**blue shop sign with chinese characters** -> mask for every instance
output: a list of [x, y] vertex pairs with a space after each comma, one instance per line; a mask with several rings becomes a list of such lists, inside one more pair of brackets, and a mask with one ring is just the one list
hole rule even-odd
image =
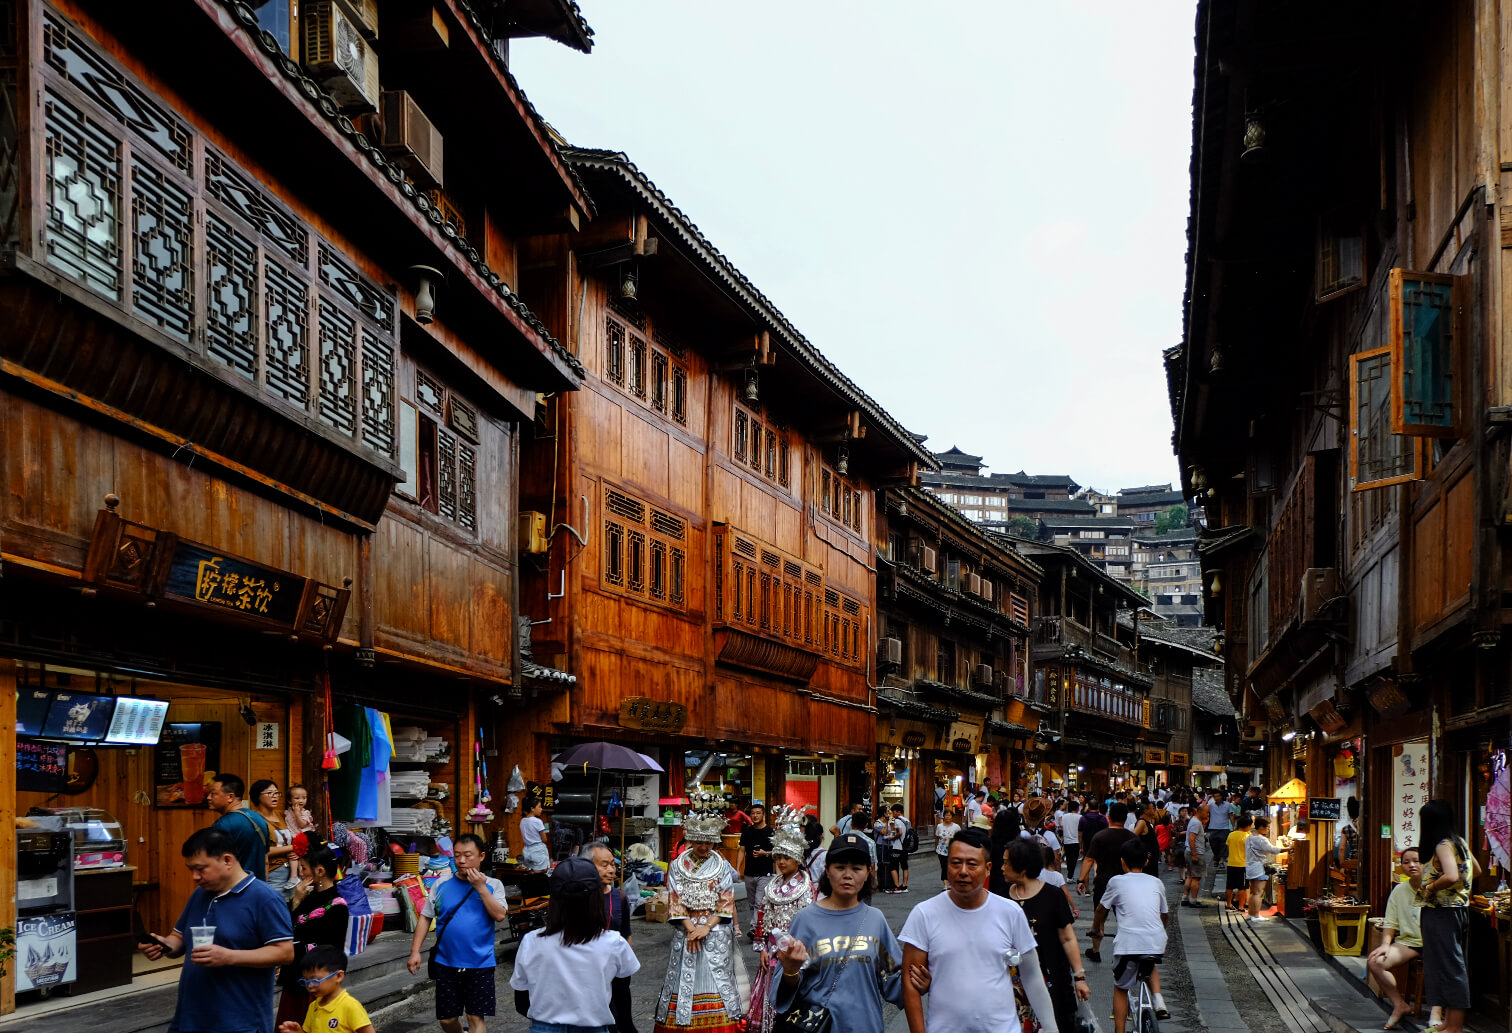
[[284, 627], [293, 627], [298, 617], [307, 579], [256, 564], [185, 541], [179, 541], [174, 548], [163, 593], [167, 597], [227, 610], [241, 617], [265, 620]]

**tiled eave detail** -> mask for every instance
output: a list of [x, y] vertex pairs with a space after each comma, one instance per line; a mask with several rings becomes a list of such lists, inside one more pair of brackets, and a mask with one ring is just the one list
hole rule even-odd
[[900, 598], [908, 598], [941, 614], [952, 624], [958, 623], [975, 628], [990, 636], [1006, 636], [1027, 637], [1030, 630], [1028, 626], [995, 609], [977, 598], [950, 588], [923, 571], [904, 563], [879, 559], [879, 564], [891, 565], [898, 575], [897, 592]]
[[858, 409], [869, 423], [888, 438], [897, 448], [925, 469], [938, 470], [938, 460], [920, 442], [815, 348], [761, 292], [702, 233], [695, 224], [622, 152], [584, 148], [566, 148], [563, 152], [567, 160], [579, 166], [616, 174], [677, 236], [682, 246], [702, 263], [712, 278], [757, 316], [767, 322], [801, 364], [850, 405]]
[[890, 709], [901, 714], [927, 721], [931, 721], [944, 724], [957, 720], [960, 716], [958, 712], [928, 704], [896, 693], [884, 690], [879, 692], [877, 696], [878, 710]]
[[1003, 707], [1004, 700], [991, 695], [929, 679], [917, 679], [914, 684], [915, 692], [927, 693], [971, 704], [989, 711]]
[[572, 387], [587, 374], [580, 361], [559, 342], [533, 312], [485, 262], [481, 253], [406, 179], [401, 169], [384, 155], [338, 107], [333, 98], [278, 46], [276, 39], [259, 28], [254, 11], [242, 0], [195, 0], [230, 38], [274, 80], [282, 80], [286, 93], [316, 124], [322, 124], [333, 140], [454, 265], [455, 269], [511, 323], [559, 372]]
[[1118, 662], [1108, 660], [1077, 645], [1035, 648], [1033, 656], [1035, 661], [1055, 660], [1100, 671], [1120, 679], [1130, 686], [1148, 690], [1153, 689], [1154, 681], [1152, 677], [1133, 671]]

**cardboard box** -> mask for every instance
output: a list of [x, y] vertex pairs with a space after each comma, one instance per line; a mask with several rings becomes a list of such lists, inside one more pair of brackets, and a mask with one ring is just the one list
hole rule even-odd
[[644, 918], [648, 921], [662, 923], [668, 922], [670, 907], [670, 900], [666, 893], [662, 892], [649, 899], [646, 903], [644, 909]]

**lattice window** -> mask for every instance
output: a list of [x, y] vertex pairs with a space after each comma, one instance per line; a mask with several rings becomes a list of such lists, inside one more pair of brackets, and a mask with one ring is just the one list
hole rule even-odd
[[330, 287], [365, 316], [386, 328], [392, 325], [396, 312], [396, 302], [392, 295], [375, 285], [338, 254], [330, 245], [323, 242], [318, 247], [317, 258], [320, 281]]
[[1351, 440], [1350, 462], [1354, 491], [1361, 491], [1390, 485], [1421, 477], [1423, 454], [1421, 439], [1392, 433], [1392, 350], [1389, 346], [1361, 352], [1351, 356]]
[[1451, 438], [1460, 434], [1458, 405], [1459, 376], [1457, 311], [1454, 276], [1410, 272], [1392, 268], [1389, 279], [1390, 329], [1389, 337], [1394, 375], [1393, 432], [1401, 434]]
[[605, 369], [605, 376], [612, 383], [623, 386], [624, 382], [625, 347], [625, 330], [622, 324], [612, 319], [607, 322]]
[[265, 257], [263, 300], [266, 336], [265, 357], [265, 386], [270, 393], [303, 408], [307, 407], [310, 393], [308, 334], [309, 311], [306, 285], [292, 272], [270, 257]]
[[133, 304], [135, 311], [167, 333], [187, 343], [192, 338], [194, 302], [192, 243], [194, 217], [191, 196], [152, 166], [136, 161], [132, 162]]
[[688, 409], [687, 405], [688, 391], [688, 376], [686, 370], [680, 366], [674, 366], [672, 376], [672, 415], [675, 422], [686, 425], [688, 421]]
[[651, 377], [651, 405], [658, 411], [664, 414], [668, 411], [668, 357], [659, 351], [653, 351]]
[[394, 404], [394, 362], [391, 342], [384, 340], [365, 328], [362, 333], [363, 406], [362, 411], [362, 442], [377, 451], [392, 457], [395, 449]]
[[457, 480], [458, 486], [457, 513], [457, 523], [469, 531], [476, 531], [477, 504], [476, 475], [476, 451], [464, 443], [457, 442], [458, 468]]
[[416, 399], [422, 407], [428, 409], [435, 415], [439, 417], [444, 416], [445, 389], [439, 381], [422, 370], [416, 370]]
[[1016, 594], [1010, 593], [1008, 597], [1010, 618], [1023, 624], [1028, 625], [1030, 613], [1028, 600], [1024, 597]]
[[[406, 471], [406, 481], [395, 490], [411, 498], [424, 508], [470, 532], [476, 532], [478, 521], [477, 451], [467, 440], [455, 433], [455, 420], [441, 421], [440, 414], [466, 411], [476, 417], [476, 409], [458, 398], [434, 376], [417, 367], [415, 395], [420, 404], [407, 400], [400, 400], [399, 458]], [[474, 423], [471, 428], [476, 434], [479, 428]]]
[[622, 490], [605, 484], [602, 493], [605, 516], [605, 573], [602, 583], [605, 588], [658, 604], [682, 607], [686, 601], [687, 552], [688, 526], [680, 517], [654, 507]]
[[357, 419], [356, 378], [356, 324], [353, 318], [323, 298], [319, 305], [320, 383], [318, 412], [322, 420], [333, 427], [350, 435], [355, 435]]
[[604, 581], [608, 584], [618, 586], [624, 584], [624, 574], [625, 530], [624, 526], [614, 521], [607, 521], [605, 527]]
[[257, 376], [259, 307], [257, 257], [255, 245], [214, 215], [208, 215], [206, 236], [209, 302], [205, 327], [208, 353], [251, 381]]
[[112, 299], [119, 299], [122, 279], [119, 217], [121, 190], [121, 144], [75, 106], [48, 91], [45, 106], [47, 196], [46, 247], [48, 263]]
[[647, 351], [645, 341], [632, 334], [627, 349], [628, 371], [628, 388], [632, 394], [640, 398], [646, 398]]
[[237, 171], [230, 162], [214, 151], [207, 149], [205, 164], [205, 185], [210, 196], [223, 204], [287, 257], [303, 267], [308, 263], [308, 232], [293, 215], [283, 210], [253, 180]]
[[448, 432], [437, 428], [437, 478], [438, 514], [444, 518], [455, 521], [457, 517], [458, 478], [456, 469], [457, 459], [456, 438]]
[[744, 411], [737, 409], [735, 413], [733, 456], [740, 461], [744, 461], [747, 457], [749, 446], [749, 419]]

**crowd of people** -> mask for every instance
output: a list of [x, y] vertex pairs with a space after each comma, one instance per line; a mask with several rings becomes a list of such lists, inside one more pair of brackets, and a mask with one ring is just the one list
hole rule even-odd
[[[908, 857], [920, 844], [900, 805], [871, 818], [859, 803], [828, 831], [801, 808], [752, 806], [744, 814], [735, 864], [717, 850], [731, 821], [721, 796], [694, 786], [682, 830], [686, 846], [667, 866], [671, 950], [654, 1013], [655, 1033], [805, 1030], [870, 1033], [886, 1026], [885, 1004], [903, 1011], [911, 1033], [1055, 1033], [1076, 1030], [1091, 998], [1084, 964], [1101, 962], [1106, 920], [1117, 920], [1111, 956], [1113, 1033], [1125, 1033], [1132, 991], [1146, 980], [1158, 1018], [1169, 1017], [1159, 983], [1170, 911], [1160, 865], [1183, 876], [1180, 906], [1202, 908], [1202, 881], [1211, 873], [1213, 895], [1258, 922], [1267, 861], [1276, 854], [1261, 793], [1155, 788], [1132, 793], [1024, 797], [975, 789], [962, 799], [938, 798], [934, 832], [943, 890], [914, 905], [898, 935], [870, 901], [876, 892], [909, 893]], [[349, 912], [342, 893], [344, 851], [316, 834], [302, 790], [292, 786], [287, 810], [277, 786], [221, 774], [208, 797], [218, 821], [187, 839], [181, 852], [196, 888], [171, 932], [145, 935], [141, 949], [151, 958], [186, 955], [172, 1032], [371, 1033], [374, 1024], [344, 985]], [[508, 983], [532, 1033], [636, 1033], [629, 979], [641, 968], [631, 940], [631, 904], [617, 888], [619, 864], [609, 845], [595, 841], [551, 868], [546, 924], [521, 939]], [[1389, 1030], [1408, 1010], [1393, 972], [1417, 956], [1425, 962], [1424, 994], [1440, 1031], [1460, 1033], [1469, 999], [1461, 942], [1474, 860], [1441, 800], [1422, 809], [1423, 846], [1401, 853], [1404, 881], [1387, 901], [1383, 942], [1367, 960], [1393, 1004]], [[434, 980], [436, 1018], [447, 1033], [484, 1033], [495, 1013], [496, 928], [507, 916], [504, 885], [485, 873], [487, 844], [469, 833], [454, 843], [455, 876], [436, 883], [425, 901], [412, 938], [408, 969]], [[1083, 951], [1073, 925], [1089, 892], [1092, 911], [1090, 943]], [[747, 906], [743, 923], [734, 892], [743, 879]]]

